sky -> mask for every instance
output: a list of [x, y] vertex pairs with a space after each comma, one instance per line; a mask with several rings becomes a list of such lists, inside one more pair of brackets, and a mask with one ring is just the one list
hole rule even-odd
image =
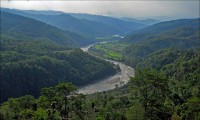
[[25, 1], [19, 0], [1, 0], [1, 7], [8, 8], [12, 8], [26, 10], [50, 10], [61, 11], [69, 13], [85, 13], [101, 15], [109, 16], [122, 17], [128, 17], [140, 19], [150, 18], [159, 19], [168, 19], [189, 18], [195, 18], [199, 17], [199, 8], [200, 4], [199, 0], [187, 0], [189, 1], [183, 0], [174, 0], [176, 1], [171, 0], [167, 1], [167, 0], [162, 1], [156, 0], [155, 1], [151, 0], [146, 0], [138, 1], [140, 0], [126, 1], [114, 1], [100, 0], [102, 1], [94, 0], [90, 0], [88, 1], [84, 0], [80, 1], [76, 0], [59, 0], [55, 1], [51, 0], [47, 1], [43, 0], [42, 1], [32, 0]]

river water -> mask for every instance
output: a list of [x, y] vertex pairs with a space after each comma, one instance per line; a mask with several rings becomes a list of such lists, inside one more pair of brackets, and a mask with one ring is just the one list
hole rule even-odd
[[[92, 94], [92, 93], [105, 91], [113, 89], [117, 87], [120, 87], [128, 83], [128, 82], [133, 75], [134, 77], [134, 70], [133, 68], [122, 63], [116, 61], [110, 60], [105, 59], [105, 60], [113, 63], [114, 64], [118, 65], [120, 68], [122, 70], [114, 75], [110, 76], [98, 81], [99, 82], [97, 82], [90, 84], [87, 85], [78, 89], [79, 94], [80, 93], [87, 94]], [[93, 46], [94, 45], [96, 44], [91, 44], [93, 45], [89, 45], [85, 47], [80, 48], [85, 52], [88, 52], [89, 48]], [[100, 43], [103, 44], [107, 42], [105, 42]]]

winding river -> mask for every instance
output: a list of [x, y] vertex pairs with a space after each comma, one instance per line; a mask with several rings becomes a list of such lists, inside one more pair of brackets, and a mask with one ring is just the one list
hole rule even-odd
[[[114, 75], [110, 76], [98, 81], [99, 82], [97, 82], [90, 84], [87, 85], [78, 89], [79, 94], [80, 93], [87, 94], [92, 94], [92, 93], [105, 91], [113, 89], [117, 87], [120, 87], [128, 83], [128, 82], [133, 75], [134, 77], [134, 70], [133, 68], [122, 63], [116, 61], [110, 60], [105, 59], [105, 60], [113, 63], [114, 64], [118, 65], [120, 68], [122, 70]], [[89, 48], [93, 46], [94, 45], [96, 44], [91, 44], [93, 45], [89, 45], [85, 47], [80, 48], [85, 52], [88, 52]], [[100, 43], [103, 44], [107, 42], [105, 42]]]

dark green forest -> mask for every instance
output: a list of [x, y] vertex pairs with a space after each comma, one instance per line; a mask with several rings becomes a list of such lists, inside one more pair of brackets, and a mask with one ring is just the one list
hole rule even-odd
[[[135, 67], [135, 66], [139, 61], [144, 60], [145, 60], [147, 56], [157, 51], [167, 48], [174, 48], [182, 50], [187, 49], [194, 48], [198, 48], [200, 43], [199, 40], [199, 36], [200, 38], [199, 32], [200, 32], [198, 28], [194, 29], [193, 28], [189, 28], [185, 29], [184, 28], [180, 29], [177, 29], [166, 32], [153, 36], [148, 37], [139, 42], [140, 43], [133, 44], [130, 46], [124, 49], [123, 54], [129, 57], [125, 58], [125, 63], [126, 61], [128, 65], [129, 64]], [[134, 56], [136, 57], [131, 57]]]
[[[2, 13], [1, 19], [3, 19], [1, 27], [1, 73], [0, 71], [1, 78], [1, 92], [0, 97], [2, 102], [6, 100], [11, 97], [18, 97], [30, 94], [38, 98], [40, 89], [44, 87], [54, 86], [60, 82], [71, 82], [78, 86], [84, 85], [112, 74], [119, 70], [117, 66], [114, 66], [108, 62], [98, 59], [84, 52], [77, 48], [70, 48], [73, 39], [69, 38], [60, 30], [43, 23], [31, 19], [16, 15], [4, 12]], [[32, 26], [32, 30], [29, 30], [28, 26]]]
[[[90, 49], [91, 53], [102, 57], [120, 61], [132, 66], [136, 69], [135, 77], [131, 79], [130, 83], [128, 83], [129, 89], [125, 88], [120, 91], [124, 92], [115, 91], [118, 96], [128, 96], [129, 102], [133, 102], [132, 106], [127, 106], [123, 108], [127, 109], [132, 111], [130, 112], [124, 111], [119, 113], [125, 113], [127, 119], [134, 120], [136, 119], [141, 120], [143, 119], [160, 120], [170, 119], [175, 120], [198, 120], [200, 112], [200, 77], [199, 75], [200, 71], [200, 67], [199, 30], [199, 19], [195, 19], [193, 20], [178, 20], [174, 21], [159, 23], [146, 28], [126, 37], [118, 42], [109, 43], [96, 45]], [[127, 44], [132, 41], [132, 46]], [[147, 32], [144, 37], [143, 31]], [[162, 30], [161, 26], [165, 26]], [[167, 26], [168, 26], [164, 31], [163, 29]], [[111, 55], [115, 52], [115, 56]], [[173, 24], [171, 26], [170, 22]]]
[[116, 18], [105, 16], [98, 15], [84, 14], [76, 13], [78, 14], [60, 12], [54, 13], [50, 11], [49, 10], [49, 14], [48, 11], [34, 11], [22, 10], [10, 9], [2, 8], [2, 11], [6, 11], [7, 12], [16, 14], [35, 19], [59, 28], [63, 30], [71, 31], [80, 34], [84, 36], [97, 37], [105, 37], [117, 34], [124, 34], [143, 28], [148, 25], [131, 21], [125, 21], [118, 18]]
[[2, 11], [1, 12], [1, 34], [6, 35], [10, 37], [15, 37], [13, 38], [23, 40], [27, 40], [32, 39], [30, 40], [39, 39], [47, 39], [58, 44], [63, 45], [70, 47], [78, 47], [87, 45], [95, 42], [92, 38], [82, 35], [68, 31], [64, 31], [53, 26], [48, 25], [50, 24], [45, 23], [29, 18], [14, 14]]
[[[184, 19], [161, 22], [131, 33], [118, 41], [95, 45], [86, 53], [77, 48], [94, 42], [91, 40], [83, 42], [87, 38], [79, 34], [65, 31], [36, 20], [5, 12], [1, 12], [1, 73], [0, 71], [1, 80], [0, 89], [1, 93], [0, 120], [59, 120], [63, 119], [70, 120], [200, 120], [200, 47], [199, 49], [200, 41], [200, 19]], [[79, 87], [116, 73], [121, 70], [116, 66], [97, 57], [115, 60], [131, 66], [135, 68], [135, 76], [131, 77], [130, 82], [122, 87], [117, 87], [112, 90], [85, 95], [77, 92]], [[89, 19], [98, 19], [94, 16], [81, 16], [84, 17], [92, 17]]]
[[[153, 53], [166, 48], [175, 48], [181, 50], [196, 48], [198, 48], [200, 43], [199, 39], [200, 37], [199, 33], [200, 33], [199, 27], [200, 27], [198, 23], [200, 19], [188, 19], [184, 20], [180, 19], [182, 20], [177, 20], [165, 22], [158, 23], [154, 25], [150, 26], [138, 31], [136, 31], [136, 33], [126, 36], [125, 38], [113, 43], [108, 43], [104, 45], [104, 44], [97, 46], [97, 45], [93, 47], [90, 49], [93, 54], [106, 58], [117, 60], [119, 57], [118, 61], [122, 61], [131, 66], [134, 67], [140, 62], [147, 59], [147, 56]], [[112, 56], [111, 54], [113, 53], [117, 53], [117, 56]]]
[[[54, 87], [45, 88], [41, 89], [41, 93], [38, 99], [36, 99], [32, 96], [25, 96], [17, 98], [11, 98], [6, 102], [3, 103], [0, 109], [1, 114], [4, 119], [11, 119], [15, 118], [22, 119], [47, 119], [54, 120], [64, 118], [69, 118], [73, 120], [81, 120], [85, 119], [94, 120], [159, 120], [198, 120], [200, 117], [199, 113], [200, 111], [200, 102], [199, 79], [199, 74], [198, 74], [200, 70], [199, 66], [196, 66], [196, 61], [192, 58], [188, 60], [187, 56], [196, 54], [192, 52], [188, 52], [180, 55], [181, 60], [176, 61], [184, 64], [179, 65], [175, 70], [171, 69], [174, 73], [179, 74], [182, 78], [177, 78], [167, 71], [163, 70], [159, 72], [158, 70], [149, 68], [147, 69], [137, 70], [135, 75], [126, 86], [109, 91], [105, 92], [97, 93], [89, 95], [78, 94], [70, 90], [75, 90], [73, 85], [69, 83], [61, 83]], [[191, 67], [191, 73], [186, 70], [182, 70], [186, 63], [190, 63]], [[166, 64], [160, 64], [165, 67], [172, 65], [178, 65], [175, 63], [170, 63]], [[63, 96], [67, 95], [67, 97]], [[191, 63], [189, 62], [194, 61]]]

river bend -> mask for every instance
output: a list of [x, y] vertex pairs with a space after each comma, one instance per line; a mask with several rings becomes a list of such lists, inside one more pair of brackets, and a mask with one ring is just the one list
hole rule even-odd
[[[104, 59], [107, 61], [109, 61], [113, 63], [114, 64], [118, 65], [120, 68], [122, 70], [114, 75], [110, 76], [98, 81], [99, 82], [92, 83], [78, 89], [79, 94], [80, 93], [87, 94], [91, 94], [96, 92], [100, 92], [110, 90], [116, 88], [117, 86], [119, 87], [124, 85], [127, 84], [131, 77], [134, 76], [134, 70], [133, 68], [122, 63], [116, 61]], [[80, 48], [85, 52], [88, 52], [89, 48], [93, 46], [94, 45], [96, 44], [91, 44], [93, 45], [89, 45], [85, 47]], [[103, 44], [107, 42], [102, 42], [104, 43], [100, 43]]]

